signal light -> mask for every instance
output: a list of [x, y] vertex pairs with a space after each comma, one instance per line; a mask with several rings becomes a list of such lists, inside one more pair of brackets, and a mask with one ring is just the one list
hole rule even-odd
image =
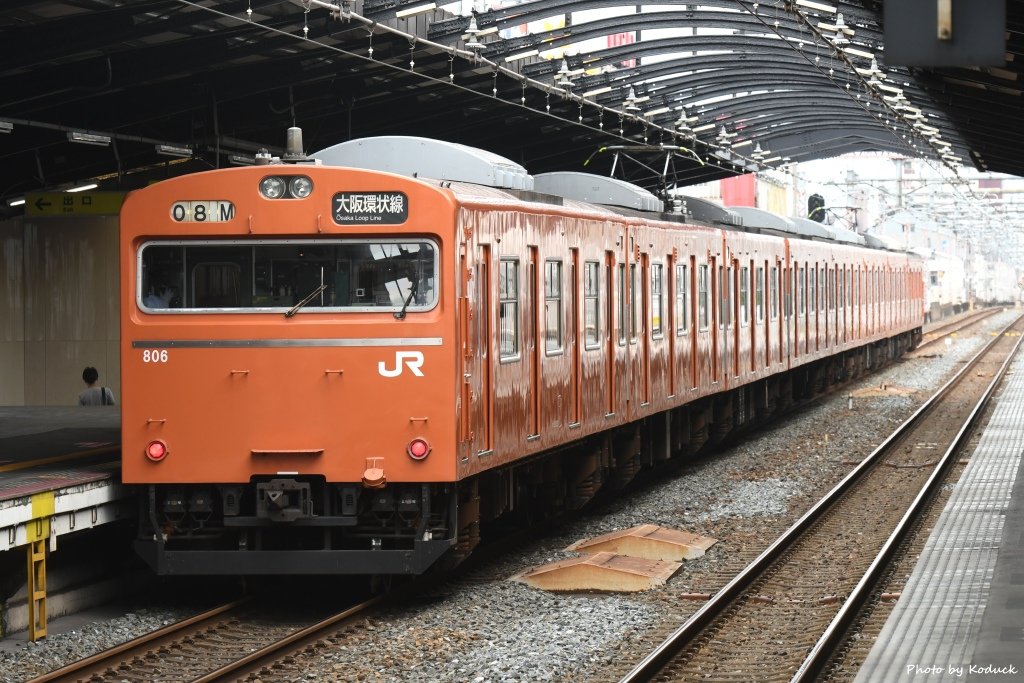
[[161, 440], [155, 440], [148, 444], [145, 450], [145, 454], [148, 459], [154, 462], [160, 462], [168, 455], [168, 449], [166, 443]]
[[411, 441], [407, 447], [407, 452], [410, 458], [420, 461], [426, 458], [429, 454], [431, 450], [431, 447], [425, 439], [417, 438]]

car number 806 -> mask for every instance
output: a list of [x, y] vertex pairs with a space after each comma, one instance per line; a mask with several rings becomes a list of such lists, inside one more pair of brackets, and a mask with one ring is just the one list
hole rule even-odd
[[142, 357], [144, 363], [166, 363], [168, 360], [168, 352], [165, 348], [161, 350], [144, 350]]

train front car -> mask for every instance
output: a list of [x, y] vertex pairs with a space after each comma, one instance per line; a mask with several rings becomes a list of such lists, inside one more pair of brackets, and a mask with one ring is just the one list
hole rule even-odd
[[217, 170], [168, 180], [129, 195], [121, 216], [122, 302], [123, 482], [140, 488], [138, 552], [162, 574], [410, 574], [424, 571], [454, 545], [456, 410], [451, 277], [444, 275], [456, 216], [450, 193], [420, 181], [379, 172], [297, 163]]

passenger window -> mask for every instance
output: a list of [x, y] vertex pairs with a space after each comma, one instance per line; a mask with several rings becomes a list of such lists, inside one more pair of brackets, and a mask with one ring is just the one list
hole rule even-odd
[[817, 299], [817, 294], [816, 290], [817, 282], [817, 266], [813, 268], [808, 267], [807, 273], [809, 289], [807, 294], [808, 306], [808, 313], [813, 313], [816, 311]]
[[806, 271], [804, 267], [800, 267], [798, 271], [797, 310], [799, 315], [804, 315], [806, 312], [805, 301], [806, 279]]
[[758, 266], [756, 270], [755, 279], [755, 313], [757, 322], [762, 322], [764, 319], [764, 275], [765, 271], [763, 267]]
[[620, 345], [625, 343], [626, 337], [626, 317], [625, 272], [625, 264], [618, 264], [618, 314], [617, 318], [618, 326], [618, 340]]
[[662, 316], [663, 284], [663, 264], [651, 264], [651, 329], [652, 337], [658, 338], [663, 336]]
[[500, 360], [510, 360], [517, 359], [519, 355], [519, 259], [502, 259], [500, 271], [499, 311], [500, 325]]
[[600, 303], [599, 299], [600, 285], [600, 264], [595, 261], [586, 261], [585, 265], [584, 306], [585, 345], [587, 349], [599, 348], [600, 342]]
[[700, 330], [707, 330], [709, 326], [709, 268], [706, 264], [699, 267], [698, 288], [698, 322]]
[[771, 320], [776, 320], [778, 316], [778, 272], [779, 270], [777, 266], [773, 266], [770, 271], [769, 293], [770, 303], [770, 316]]
[[635, 263], [630, 265], [629, 278], [630, 276], [629, 289], [630, 327], [630, 338], [631, 342], [635, 342], [637, 337], [639, 325], [639, 319], [637, 281], [636, 272], [637, 268]]
[[550, 355], [559, 353], [563, 350], [562, 307], [562, 261], [548, 260], [545, 264], [545, 352]]
[[689, 279], [688, 267], [684, 264], [678, 264], [675, 269], [676, 275], [676, 281], [675, 285], [676, 293], [676, 330], [677, 336], [682, 335], [688, 328], [688, 314], [689, 310], [688, 299], [688, 277]]
[[749, 270], [747, 266], [743, 266], [740, 270], [739, 297], [739, 313], [740, 323], [744, 326], [748, 324], [748, 307], [749, 285]]

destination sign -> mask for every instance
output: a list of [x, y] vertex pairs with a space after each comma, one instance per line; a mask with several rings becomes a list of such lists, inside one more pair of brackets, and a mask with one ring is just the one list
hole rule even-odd
[[363, 224], [382, 224], [391, 225], [404, 223], [408, 218], [408, 198], [403, 192], [395, 192], [381, 191], [377, 192], [340, 192], [333, 195], [332, 214], [334, 222], [340, 225]]

